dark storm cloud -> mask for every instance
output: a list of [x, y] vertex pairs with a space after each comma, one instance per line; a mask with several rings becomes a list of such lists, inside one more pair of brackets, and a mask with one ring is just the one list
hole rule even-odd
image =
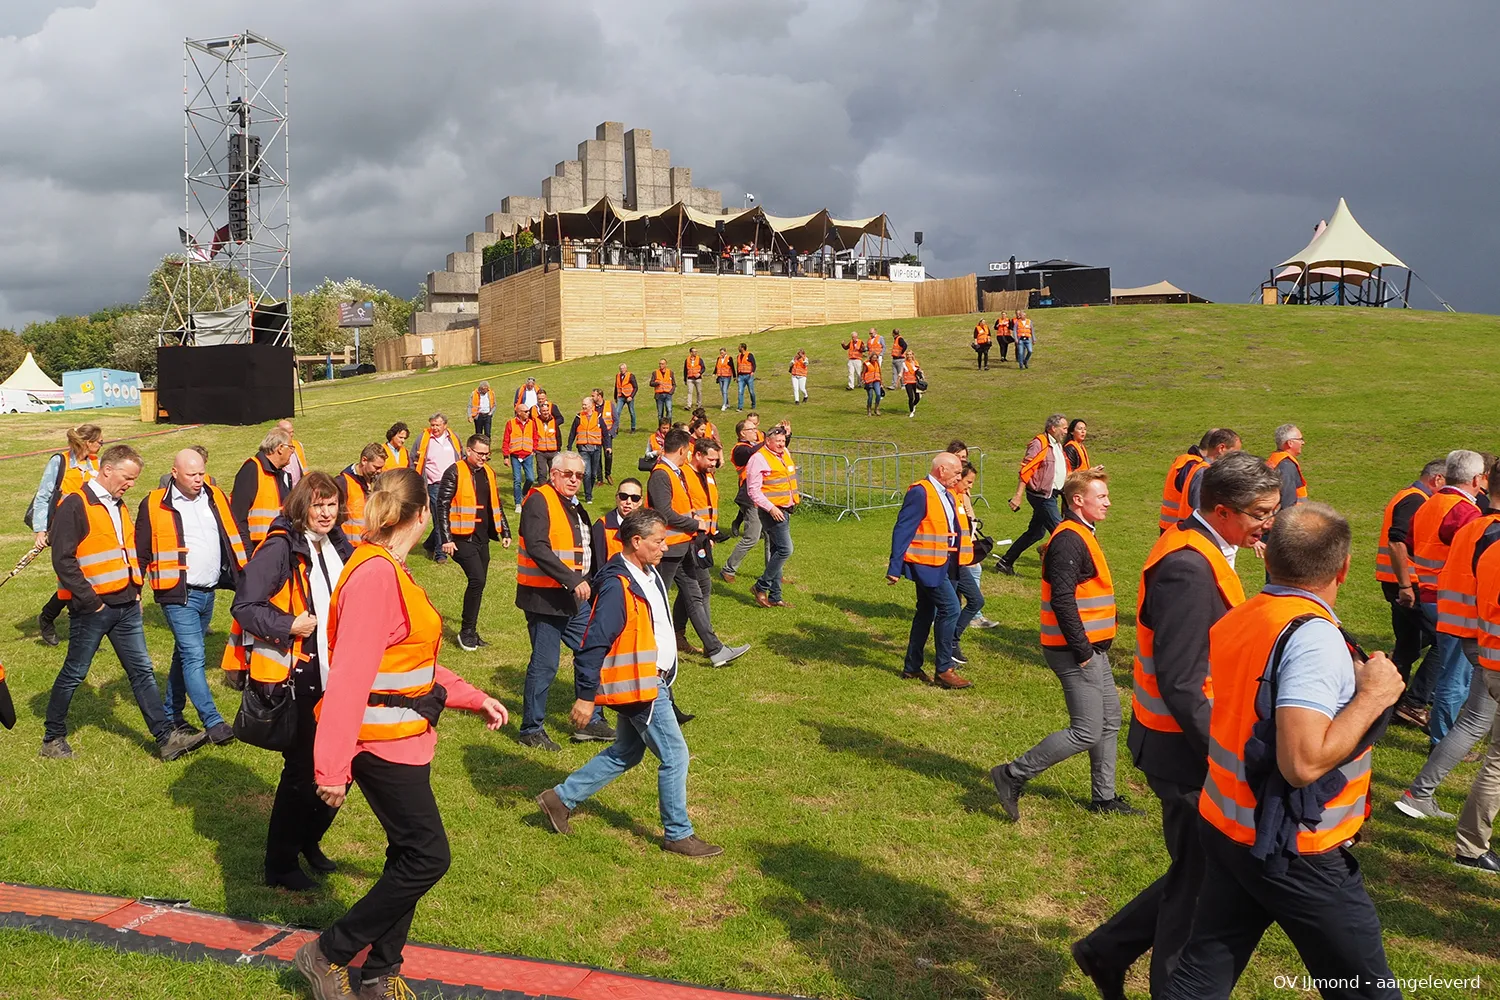
[[[730, 206], [752, 191], [769, 212], [792, 215], [825, 206], [848, 216], [889, 212], [904, 241], [925, 230], [924, 258], [934, 274], [960, 274], [1006, 256], [1064, 256], [1113, 266], [1117, 285], [1169, 279], [1219, 301], [1246, 301], [1269, 265], [1297, 250], [1342, 194], [1371, 234], [1418, 269], [1458, 308], [1500, 312], [1489, 261], [1500, 252], [1491, 172], [1500, 150], [1491, 108], [1499, 74], [1489, 52], [1500, 18], [1494, 5], [1466, 3], [1193, 4], [1186, 2], [798, 2], [404, 3], [267, 0], [248, 24], [290, 49], [296, 285], [352, 274], [407, 295], [509, 194], [539, 195], [539, 181], [605, 118], [646, 127], [700, 185], [719, 187]], [[0, 325], [132, 299], [181, 224], [181, 40], [244, 29], [242, 5], [108, 0], [78, 8], [11, 0], [0, 8]]]

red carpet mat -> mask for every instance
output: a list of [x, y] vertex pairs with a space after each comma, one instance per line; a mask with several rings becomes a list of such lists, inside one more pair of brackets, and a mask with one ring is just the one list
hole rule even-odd
[[[0, 882], [0, 926], [37, 931], [129, 950], [190, 960], [211, 959], [231, 964], [289, 965], [298, 947], [316, 936], [316, 931], [236, 919], [162, 901], [130, 899]], [[775, 995], [721, 990], [574, 965], [414, 944], [406, 946], [402, 973], [418, 991], [456, 998], [565, 998], [569, 1000], [719, 1000], [726, 997], [771, 997]]]

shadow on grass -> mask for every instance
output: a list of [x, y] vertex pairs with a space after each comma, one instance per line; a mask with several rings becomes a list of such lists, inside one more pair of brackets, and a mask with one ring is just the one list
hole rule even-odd
[[878, 870], [855, 858], [812, 845], [762, 842], [750, 845], [762, 873], [780, 888], [762, 903], [764, 910], [782, 923], [791, 942], [815, 961], [827, 967], [850, 995], [931, 998], [1004, 996], [1053, 1000], [1060, 995], [1063, 977], [1069, 966], [1064, 956], [1071, 931], [1064, 920], [1046, 919], [996, 926], [982, 923], [965, 913], [948, 892]]
[[[137, 746], [144, 752], [155, 755], [157, 751], [157, 742], [146, 729], [143, 718], [138, 729], [116, 718], [115, 711], [123, 702], [138, 713], [134, 695], [127, 678], [120, 676], [108, 681], [96, 688], [85, 680], [74, 692], [68, 710], [66, 720], [70, 736], [76, 734], [86, 726], [117, 736]], [[50, 695], [50, 688], [32, 696], [28, 703], [35, 718], [44, 719]]]
[[836, 663], [846, 667], [867, 668], [898, 675], [902, 671], [905, 648], [905, 637], [899, 645], [872, 631], [840, 626], [826, 620], [813, 623], [797, 622], [767, 635], [763, 641], [773, 652], [793, 663], [820, 665], [824, 663]]
[[[490, 798], [502, 809], [524, 808], [526, 814], [522, 821], [531, 827], [551, 833], [551, 828], [532, 801], [542, 791], [560, 784], [571, 772], [543, 761], [486, 745], [472, 744], [465, 747], [463, 753], [465, 767], [476, 791]], [[579, 813], [597, 816], [612, 826], [649, 842], [660, 842], [660, 833], [627, 813], [603, 805], [594, 798], [578, 806], [574, 821]], [[639, 767], [654, 769], [655, 758], [648, 754]]]

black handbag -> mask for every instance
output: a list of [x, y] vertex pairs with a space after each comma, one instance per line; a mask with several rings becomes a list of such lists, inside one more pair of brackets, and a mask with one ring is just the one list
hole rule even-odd
[[290, 679], [273, 685], [268, 685], [249, 679], [245, 685], [239, 710], [232, 725], [235, 737], [242, 742], [264, 749], [281, 752], [291, 748], [296, 740], [297, 724], [295, 697]]

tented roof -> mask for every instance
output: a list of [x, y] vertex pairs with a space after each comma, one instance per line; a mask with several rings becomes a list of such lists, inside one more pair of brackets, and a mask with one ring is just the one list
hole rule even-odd
[[1408, 267], [1402, 261], [1372, 238], [1353, 217], [1344, 199], [1340, 197], [1336, 210], [1323, 230], [1315, 235], [1312, 241], [1298, 253], [1280, 263], [1277, 267], [1318, 268], [1332, 268], [1336, 273], [1340, 268], [1370, 272], [1381, 266]]
[[1122, 298], [1184, 296], [1188, 301], [1197, 302], [1204, 302], [1208, 300], [1180, 288], [1165, 279], [1153, 284], [1142, 286], [1111, 289], [1111, 297], [1115, 299]]
[[21, 390], [35, 392], [62, 392], [62, 387], [52, 380], [36, 363], [32, 354], [29, 351], [24, 360], [18, 367], [4, 382], [0, 384], [0, 388]]
[[619, 239], [632, 246], [653, 243], [676, 246], [680, 236], [683, 247], [719, 246], [718, 224], [724, 224], [724, 243], [729, 246], [755, 245], [766, 249], [778, 244], [799, 253], [811, 253], [824, 246], [853, 247], [864, 236], [890, 238], [887, 216], [883, 215], [854, 220], [833, 219], [826, 210], [795, 217], [769, 216], [758, 206], [739, 212], [717, 215], [697, 210], [681, 202], [657, 210], [639, 211], [619, 207], [606, 197], [589, 206], [547, 214], [526, 226], [540, 239], [596, 240]]

